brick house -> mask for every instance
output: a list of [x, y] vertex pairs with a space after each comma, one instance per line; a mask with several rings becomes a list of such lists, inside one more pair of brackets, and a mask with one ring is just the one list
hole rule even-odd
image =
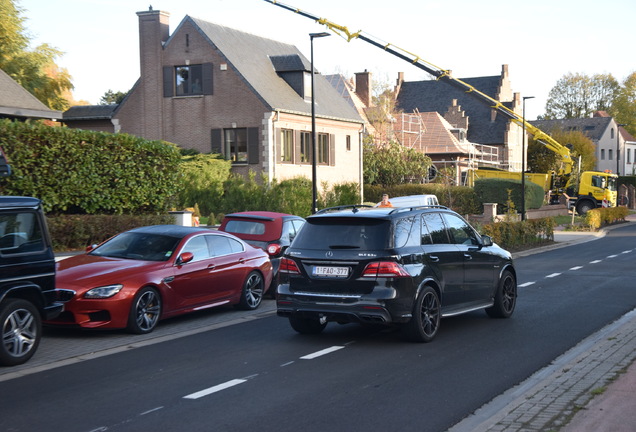
[[[498, 168], [514, 171], [521, 171], [522, 153], [522, 128], [509, 120], [509, 118], [459, 89], [437, 80], [404, 81], [404, 73], [400, 73], [396, 82], [397, 107], [405, 113], [426, 113], [437, 112], [454, 128], [465, 131], [467, 142], [498, 148], [499, 158]], [[463, 78], [461, 80], [483, 93], [500, 102], [508, 108], [521, 114], [522, 100], [519, 93], [513, 93], [508, 71], [508, 65], [503, 65], [501, 74], [494, 76]]]
[[[311, 178], [311, 82], [310, 62], [293, 46], [187, 16], [182, 20], [173, 33], [169, 33], [169, 13], [152, 9], [138, 13], [140, 49], [140, 78], [119, 106], [97, 108], [75, 107], [65, 113], [64, 120], [68, 126], [128, 133], [150, 139], [172, 142], [183, 148], [195, 149], [203, 153], [220, 153], [233, 162], [232, 170], [245, 176], [250, 171], [280, 180], [301, 176]], [[322, 75], [315, 73], [314, 78], [317, 145], [317, 184], [352, 182], [362, 184], [361, 145], [363, 122], [357, 112], [342, 98]]]

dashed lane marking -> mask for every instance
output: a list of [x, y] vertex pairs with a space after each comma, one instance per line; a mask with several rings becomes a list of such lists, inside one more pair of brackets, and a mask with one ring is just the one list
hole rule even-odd
[[184, 399], [197, 399], [226, 389], [243, 383], [248, 380], [242, 379], [234, 379], [224, 383], [193, 393], [184, 397]]
[[571, 268], [568, 270], [575, 271], [573, 270], [578, 270], [584, 267], [582, 266], [576, 266]]
[[315, 352], [311, 354], [306, 355], [302, 357], [299, 358], [301, 359], [308, 360], [316, 358], [330, 353], [344, 348], [344, 346], [332, 346], [332, 347], [324, 349], [320, 351]]
[[562, 274], [560, 273], [553, 273], [551, 274], [546, 276], [546, 278], [551, 278], [556, 277]]
[[525, 287], [535, 284], [535, 282], [528, 282], [518, 285], [518, 287]]

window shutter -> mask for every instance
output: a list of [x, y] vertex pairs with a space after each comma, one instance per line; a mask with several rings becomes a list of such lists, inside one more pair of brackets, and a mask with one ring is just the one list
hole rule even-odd
[[202, 66], [202, 74], [203, 78], [202, 85], [202, 91], [204, 95], [213, 95], [213, 67], [212, 63], [204, 63]]
[[328, 161], [330, 166], [335, 166], [335, 134], [330, 134], [329, 137], [329, 141], [328, 145], [329, 149]]
[[281, 159], [282, 151], [282, 147], [281, 149], [282, 141], [282, 132], [280, 128], [275, 128], [275, 147], [274, 164], [282, 162], [282, 157]]
[[211, 129], [211, 153], [218, 153], [223, 155], [223, 129]]
[[296, 164], [300, 164], [301, 152], [301, 132], [295, 129], [294, 134], [294, 144], [293, 159], [293, 163]]
[[174, 82], [173, 75], [173, 66], [163, 66], [163, 87], [164, 97], [173, 97], [174, 93], [174, 89], [173, 82]]
[[248, 164], [258, 164], [260, 161], [260, 149], [261, 147], [258, 133], [260, 128], [248, 128], [247, 132], [248, 150]]

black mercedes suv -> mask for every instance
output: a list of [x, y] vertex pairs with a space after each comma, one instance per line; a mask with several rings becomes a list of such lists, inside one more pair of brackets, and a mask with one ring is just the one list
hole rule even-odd
[[293, 329], [300, 333], [308, 334], [321, 332], [328, 322], [397, 325], [411, 341], [430, 342], [438, 332], [441, 318], [482, 309], [491, 317], [510, 318], [515, 308], [517, 293], [516, 274], [510, 253], [497, 246], [490, 237], [481, 235], [453, 210], [440, 206], [389, 208], [366, 208], [362, 206], [347, 206], [322, 210], [309, 218], [282, 259], [277, 297], [277, 315], [288, 318]]

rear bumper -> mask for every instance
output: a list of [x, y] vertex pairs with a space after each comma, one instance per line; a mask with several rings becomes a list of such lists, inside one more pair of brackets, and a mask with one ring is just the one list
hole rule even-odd
[[282, 317], [299, 316], [310, 318], [323, 318], [328, 322], [374, 324], [386, 324], [407, 322], [411, 319], [412, 303], [396, 297], [395, 289], [387, 288], [381, 291], [383, 295], [367, 296], [343, 295], [343, 296], [319, 294], [302, 292], [290, 292], [288, 284], [280, 284], [277, 291], [277, 315]]

